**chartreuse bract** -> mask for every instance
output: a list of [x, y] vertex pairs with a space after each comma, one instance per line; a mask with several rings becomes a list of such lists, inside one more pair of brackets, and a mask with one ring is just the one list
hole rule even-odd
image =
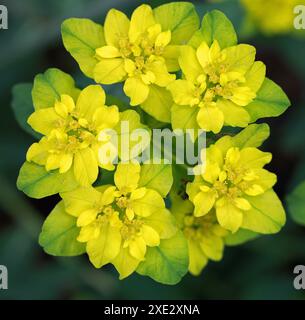
[[[37, 139], [26, 152], [26, 160], [19, 173], [17, 187], [30, 197], [39, 198], [59, 194], [61, 199], [44, 222], [39, 241], [45, 252], [57, 256], [76, 256], [86, 253], [94, 267], [99, 268], [112, 263], [122, 279], [135, 272], [165, 284], [177, 284], [188, 271], [194, 275], [199, 275], [209, 260], [218, 261], [222, 259], [225, 246], [238, 245], [264, 234], [277, 233], [285, 223], [285, 213], [280, 200], [273, 190], [277, 177], [264, 167], [271, 161], [272, 155], [261, 150], [261, 145], [269, 137], [269, 127], [265, 124], [250, 124], [261, 118], [279, 116], [291, 105], [283, 90], [267, 77], [264, 63], [256, 60], [256, 50], [252, 45], [238, 44], [235, 29], [224, 14], [216, 10], [207, 13], [200, 24], [194, 5], [187, 2], [174, 2], [155, 8], [142, 4], [128, 17], [120, 10], [110, 9], [102, 26], [88, 19], [70, 18], [62, 23], [62, 36], [65, 47], [78, 63], [81, 71], [95, 83], [79, 89], [71, 76], [58, 69], [50, 69], [36, 76], [33, 84], [16, 85], [13, 90], [13, 108], [20, 125]], [[185, 164], [140, 161], [143, 149], [123, 155], [120, 146], [129, 144], [131, 149], [137, 143], [131, 139], [133, 130], [144, 129], [150, 138], [155, 127], [170, 129], [202, 129], [210, 134], [206, 147], [200, 151], [201, 158], [194, 167], [196, 176], [189, 176]], [[112, 97], [107, 92], [109, 83], [122, 88], [129, 101], [127, 105], [118, 97]], [[107, 145], [117, 152], [108, 157], [101, 157], [101, 150]], [[231, 135], [222, 135], [224, 127], [237, 127], [230, 130]], [[122, 122], [129, 122], [128, 135], [122, 128]], [[153, 145], [153, 139], [148, 139], [143, 148]], [[118, 144], [113, 143], [112, 136], [117, 134]]]

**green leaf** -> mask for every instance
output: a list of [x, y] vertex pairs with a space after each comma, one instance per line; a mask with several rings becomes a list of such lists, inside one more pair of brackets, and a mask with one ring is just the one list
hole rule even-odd
[[142, 109], [150, 115], [159, 121], [166, 123], [171, 123], [171, 109], [173, 102], [172, 96], [170, 92], [164, 88], [155, 85], [151, 85], [149, 95], [147, 99], [141, 106]]
[[86, 248], [85, 244], [77, 241], [77, 237], [80, 231], [76, 224], [76, 218], [68, 214], [65, 210], [63, 200], [56, 205], [45, 221], [43, 225], [42, 230], [39, 237], [39, 244], [43, 247], [45, 252], [51, 255], [58, 256], [75, 256], [80, 255], [84, 253]]
[[172, 186], [173, 182], [172, 170], [172, 166], [168, 164], [144, 164], [141, 168], [141, 174], [139, 182], [139, 186], [148, 188], [157, 191], [164, 199], [169, 192]]
[[197, 115], [200, 109], [196, 107], [182, 106], [174, 104], [172, 107], [171, 112], [171, 118], [173, 129], [181, 129], [185, 131], [187, 129], [195, 129], [195, 133], [197, 128], [198, 130], [199, 128], [197, 121]]
[[226, 153], [229, 148], [234, 147], [242, 148], [251, 147], [257, 147], [261, 146], [264, 141], [268, 138], [270, 133], [270, 127], [266, 124], [252, 124], [245, 128], [239, 133], [232, 137], [227, 135], [217, 141], [216, 144], [222, 151], [222, 152]]
[[27, 120], [30, 115], [34, 112], [31, 93], [33, 85], [30, 83], [24, 83], [22, 84], [18, 84], [13, 87], [12, 92], [13, 97], [12, 104], [12, 108], [14, 112], [17, 121], [21, 128], [34, 137], [40, 139], [41, 135], [37, 133], [28, 125]]
[[145, 261], [141, 262], [136, 271], [141, 275], [145, 275], [150, 277], [154, 280], [163, 284], [173, 285], [178, 283], [187, 272], [188, 270], [188, 251], [187, 242], [182, 232], [178, 231], [172, 238], [168, 239], [162, 240], [158, 247], [152, 247], [148, 249], [145, 257]]
[[154, 15], [157, 22], [161, 24], [163, 30], [171, 30], [172, 35], [171, 44], [183, 44], [187, 43], [194, 33], [199, 27], [199, 18], [197, 13], [193, 4], [189, 2], [173, 2], [166, 4], [162, 5], [154, 9]]
[[52, 68], [47, 70], [44, 74], [39, 74], [35, 77], [34, 82], [32, 93], [33, 102], [35, 110], [45, 108], [54, 107], [55, 101], [60, 99], [60, 94], [65, 94], [69, 95], [76, 101], [79, 94], [80, 90], [75, 87], [75, 83], [72, 77], [66, 73], [56, 68]]
[[237, 36], [232, 23], [226, 16], [225, 14], [218, 10], [214, 10], [207, 13], [204, 17], [202, 22], [201, 29], [196, 32], [190, 41], [189, 44], [197, 49], [204, 40], [210, 47], [214, 40], [217, 40], [219, 44], [222, 49], [231, 46], [235, 46], [237, 43]]
[[262, 145], [265, 140], [269, 137], [270, 133], [270, 129], [269, 125], [264, 123], [265, 124], [252, 124], [250, 125], [232, 138], [234, 145], [240, 148], [253, 147], [258, 147]]
[[280, 115], [285, 112], [290, 105], [289, 99], [282, 89], [275, 83], [271, 80], [266, 77], [264, 81], [258, 92], [255, 100], [251, 103], [245, 107], [249, 114], [251, 119], [251, 122], [255, 122], [257, 119], [265, 117], [276, 117]]
[[287, 202], [289, 213], [290, 213], [293, 220], [297, 223], [301, 225], [305, 226], [305, 181], [296, 187], [296, 188], [287, 198]]
[[38, 199], [42, 198], [62, 192], [69, 191], [77, 187], [78, 185], [71, 170], [65, 173], [61, 174], [57, 171], [59, 170], [49, 172], [45, 170], [45, 168], [36, 164], [28, 162], [25, 162], [21, 168], [18, 176], [17, 185], [18, 189], [22, 191], [30, 197]]
[[242, 244], [251, 240], [252, 240], [256, 239], [259, 235], [256, 233], [252, 231], [244, 229], [239, 229], [236, 233], [232, 234], [229, 234], [229, 235], [225, 237], [225, 244], [229, 246], [234, 246]]
[[95, 57], [95, 51], [96, 49], [105, 45], [104, 32], [102, 26], [88, 19], [71, 18], [66, 20], [62, 24], [61, 31], [64, 45], [66, 49], [78, 63], [83, 73], [88, 77], [93, 78], [93, 72], [94, 68], [98, 61]]
[[270, 234], [277, 233], [282, 228], [286, 221], [285, 211], [280, 200], [274, 191], [272, 189], [267, 191], [263, 194], [255, 197], [248, 196], [244, 197], [250, 202], [252, 208], [246, 212], [243, 216], [243, 222], [241, 227], [252, 231], [264, 234]]

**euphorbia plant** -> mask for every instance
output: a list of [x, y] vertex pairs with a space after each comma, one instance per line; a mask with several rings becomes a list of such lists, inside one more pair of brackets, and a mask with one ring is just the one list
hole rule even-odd
[[[208, 12], [203, 18], [201, 26], [194, 6], [187, 2], [174, 2], [153, 9], [147, 5], [142, 5], [135, 10], [130, 19], [123, 13], [114, 9], [110, 10], [103, 26], [87, 19], [72, 18], [63, 22], [62, 31], [64, 45], [78, 63], [82, 72], [97, 83], [80, 90], [76, 87], [72, 77], [57, 69], [50, 69], [36, 77], [33, 85], [18, 85], [14, 90], [15, 100], [13, 105], [22, 126], [40, 140], [28, 149], [26, 163], [21, 168], [17, 183], [18, 188], [30, 197], [41, 198], [58, 193], [63, 198], [46, 219], [38, 241], [47, 253], [58, 256], [74, 256], [87, 253], [92, 264], [98, 268], [110, 263], [116, 268], [122, 279], [134, 272], [149, 276], [160, 283], [177, 284], [188, 271], [195, 275], [199, 274], [209, 259], [217, 261], [221, 259], [225, 245], [240, 244], [259, 235], [278, 232], [285, 223], [285, 214], [281, 202], [272, 188], [276, 182], [276, 175], [263, 168], [272, 158], [271, 154], [258, 149], [269, 136], [269, 127], [265, 124], [252, 124], [259, 118], [280, 116], [290, 104], [286, 95], [273, 81], [265, 77], [266, 68], [263, 62], [255, 61], [256, 50], [253, 46], [237, 43], [237, 36], [231, 23], [221, 11]], [[195, 167], [195, 177], [188, 175], [187, 166], [176, 163], [169, 164], [165, 161], [141, 163], [138, 158], [152, 143], [151, 134], [156, 127], [178, 129], [203, 129], [208, 135], [207, 145], [201, 151], [201, 159]], [[123, 122], [128, 122], [130, 130], [143, 129], [149, 138], [139, 151], [123, 154], [119, 147], [126, 144], [134, 146], [133, 133], [126, 133], [121, 126]], [[106, 93], [100, 85], [119, 83], [130, 100], [129, 106]], [[34, 109], [27, 102], [27, 124], [24, 112], [21, 117], [19, 111], [21, 97], [29, 100], [31, 90]], [[106, 144], [113, 151], [106, 160], [99, 155]], [[231, 127], [231, 135], [219, 136], [227, 127]], [[114, 135], [118, 135], [118, 146], [112, 144]]]

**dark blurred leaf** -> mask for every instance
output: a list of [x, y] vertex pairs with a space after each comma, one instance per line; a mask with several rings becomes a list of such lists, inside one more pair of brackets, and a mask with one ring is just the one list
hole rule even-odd
[[18, 84], [13, 87], [12, 94], [13, 94], [12, 107], [17, 121], [21, 127], [27, 132], [38, 139], [42, 136], [33, 130], [28, 124], [27, 121], [28, 117], [34, 112], [31, 93], [33, 85], [30, 83], [26, 83], [22, 84]]
[[299, 185], [292, 193], [288, 195], [287, 200], [288, 208], [292, 218], [296, 223], [300, 224], [305, 226], [305, 181]]

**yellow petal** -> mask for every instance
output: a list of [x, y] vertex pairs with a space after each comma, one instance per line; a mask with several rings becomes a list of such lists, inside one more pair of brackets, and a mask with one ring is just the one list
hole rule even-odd
[[167, 46], [170, 43], [171, 39], [171, 31], [167, 30], [169, 31], [162, 32], [157, 36], [155, 44], [156, 46], [163, 47]]
[[256, 96], [256, 95], [250, 88], [243, 86], [245, 87], [238, 87], [232, 90], [233, 95], [232, 96], [230, 99], [232, 102], [240, 106], [246, 106], [251, 103]]
[[133, 220], [134, 216], [134, 212], [133, 209], [129, 208], [127, 208], [125, 212], [127, 217], [130, 221]]
[[165, 47], [163, 51], [163, 55], [162, 55], [165, 60], [167, 68], [169, 72], [175, 72], [179, 70], [180, 69], [178, 59], [180, 55], [180, 50], [181, 46], [175, 45], [169, 45]]
[[96, 209], [90, 209], [81, 213], [77, 220], [77, 226], [81, 227], [84, 226], [88, 225], [95, 220], [98, 213]]
[[239, 229], [241, 225], [243, 220], [243, 216], [242, 211], [235, 206], [230, 200], [231, 199], [224, 198], [220, 198], [216, 203], [216, 213], [217, 219], [220, 225], [227, 230], [228, 230], [234, 233]]
[[104, 206], [106, 206], [110, 204], [114, 201], [115, 196], [116, 188], [115, 186], [110, 186], [103, 192], [101, 201]]
[[49, 148], [49, 146], [48, 142], [46, 138], [42, 138], [38, 143], [35, 143], [30, 146], [27, 152], [26, 157], [27, 161], [32, 161], [40, 165], [45, 165], [47, 160]]
[[189, 269], [190, 273], [196, 276], [199, 275], [208, 262], [208, 260], [206, 256], [201, 249], [198, 243], [192, 240], [188, 240], [189, 258]]
[[125, 76], [126, 76], [126, 72], [124, 68], [124, 61], [122, 58], [118, 58], [104, 59], [104, 58], [99, 61], [95, 67], [94, 72], [94, 78], [96, 82], [104, 84], [112, 84], [117, 83], [123, 81]]
[[96, 49], [96, 54], [98, 57], [99, 58], [114, 58], [121, 57], [121, 53], [120, 52], [116, 47], [112, 46], [103, 46], [103, 47]]
[[186, 79], [194, 83], [200, 75], [204, 73], [203, 69], [199, 63], [197, 58], [195, 49], [190, 46], [183, 46], [181, 49], [181, 54], [179, 58], [179, 63], [183, 72], [184, 76], [185, 74]]
[[158, 233], [151, 227], [147, 225], [143, 225], [141, 229], [142, 236], [147, 246], [153, 247], [154, 246], [158, 246], [160, 243], [160, 238]]
[[220, 110], [216, 107], [212, 107], [208, 105], [203, 105], [205, 106], [201, 107], [198, 113], [197, 117], [197, 121], [200, 127], [206, 131], [211, 131], [216, 134], [217, 133], [219, 133], [223, 126], [224, 122], [224, 116], [221, 110]]
[[237, 105], [231, 101], [226, 99], [218, 99], [217, 102], [217, 107], [223, 112], [225, 124], [235, 127], [236, 126], [241, 127], [245, 127], [249, 124], [250, 120], [250, 117], [248, 112], [242, 107]]
[[160, 24], [155, 24], [153, 25], [147, 29], [148, 37], [151, 42], [155, 42], [159, 34], [162, 32], [162, 28]]
[[139, 105], [143, 103], [147, 98], [149, 93], [149, 86], [144, 83], [140, 78], [136, 77], [131, 77], [126, 80], [123, 88], [125, 93], [130, 99], [130, 105], [133, 106]]
[[154, 83], [156, 81], [156, 77], [154, 73], [151, 71], [149, 70], [147, 71], [143, 74], [141, 74], [141, 78], [143, 82], [147, 85]]
[[145, 194], [142, 198], [135, 200], [132, 201], [132, 207], [135, 213], [140, 216], [143, 217], [148, 217], [154, 214], [159, 211], [161, 211], [165, 208], [165, 204], [163, 199], [161, 195], [157, 192], [155, 190], [147, 189], [146, 193]]
[[47, 158], [46, 165], [46, 170], [49, 171], [58, 169], [60, 166], [61, 159], [61, 155], [55, 154], [49, 154]]
[[124, 249], [122, 247], [118, 255], [112, 260], [112, 264], [113, 264], [120, 275], [120, 280], [124, 279], [136, 270], [140, 262], [141, 261], [137, 259], [130, 255], [129, 251], [129, 247]]
[[202, 42], [200, 46], [198, 48], [196, 52], [196, 55], [199, 62], [202, 68], [204, 68], [210, 63], [209, 54], [210, 50], [209, 47], [206, 42]]
[[92, 187], [81, 187], [69, 192], [65, 192], [60, 194], [60, 195], [64, 201], [65, 206], [65, 210], [71, 215], [77, 217], [82, 213], [85, 211], [92, 209], [95, 203], [99, 203], [102, 194]]
[[147, 190], [145, 187], [141, 187], [143, 188], [139, 188], [133, 191], [132, 192], [130, 198], [131, 200], [135, 200], [140, 199], [146, 194]]
[[126, 71], [130, 77], [134, 76], [134, 73], [136, 69], [136, 65], [135, 65], [134, 61], [133, 61], [130, 59], [124, 59], [124, 67]]
[[239, 150], [239, 148], [233, 147], [227, 151], [225, 159], [226, 159], [226, 163], [230, 164], [231, 165], [236, 165], [240, 158], [241, 154]]
[[244, 190], [244, 192], [248, 195], [252, 196], [256, 196], [264, 193], [266, 191], [262, 188], [263, 187], [257, 184], [252, 184], [251, 186]]
[[89, 186], [97, 179], [98, 173], [98, 165], [97, 158], [93, 151], [89, 148], [85, 148], [80, 150], [75, 153], [74, 160], [74, 166], [73, 168], [75, 177], [78, 182], [81, 186]]
[[214, 162], [210, 162], [208, 163], [207, 163], [204, 171], [202, 175], [203, 179], [213, 184], [218, 178], [221, 171], [219, 166], [218, 163]]
[[76, 109], [79, 114], [79, 118], [84, 118], [88, 121], [91, 122], [94, 114], [98, 108], [99, 108], [103, 107], [105, 103], [106, 97], [105, 93], [102, 87], [98, 85], [91, 85], [82, 90], [78, 98], [76, 106]]
[[98, 108], [95, 112], [93, 116], [93, 122], [94, 126], [98, 132], [101, 130], [106, 129], [110, 129], [116, 126], [119, 121], [119, 117], [120, 117], [118, 108], [119, 107], [115, 106], [106, 107], [108, 106], [103, 106]]
[[104, 265], [109, 263], [119, 254], [121, 245], [121, 236], [120, 232], [118, 228], [111, 227], [107, 222], [101, 226], [100, 234], [96, 239], [88, 241], [86, 249], [89, 256], [90, 261], [96, 268], [100, 268]]
[[218, 59], [220, 55], [221, 49], [217, 40], [214, 40], [210, 48], [209, 53], [209, 58], [210, 62], [213, 62]]
[[67, 95], [61, 95], [61, 100], [55, 102], [55, 106], [54, 107], [57, 114], [63, 118], [66, 118], [70, 112], [71, 113], [74, 110], [75, 106], [73, 99], [69, 96]]
[[130, 241], [129, 246], [129, 251], [131, 255], [132, 256], [137, 259], [141, 261], [145, 259], [144, 258], [146, 253], [146, 244], [143, 238], [142, 237], [138, 237], [134, 240]]
[[165, 87], [175, 80], [175, 75], [168, 73], [167, 68], [165, 62], [158, 60], [153, 62], [148, 65], [148, 70], [152, 72], [154, 74], [155, 78], [155, 79], [154, 83], [161, 87]]
[[128, 36], [129, 27], [130, 23], [129, 20], [126, 15], [122, 12], [115, 9], [111, 9], [107, 14], [105, 21], [104, 27], [105, 39], [107, 44], [118, 48], [120, 43], [121, 38], [122, 39], [126, 39]]
[[79, 236], [77, 237], [77, 241], [82, 242], [87, 242], [90, 240], [96, 239], [99, 236], [100, 232], [100, 227], [95, 225], [96, 224], [91, 224], [84, 227], [82, 227]]
[[156, 24], [151, 7], [148, 5], [144, 4], [140, 6], [132, 13], [129, 31], [129, 38], [131, 42], [135, 42], [138, 38], [141, 35], [150, 27]]
[[244, 211], [247, 211], [251, 209], [251, 205], [248, 200], [247, 200], [244, 198], [236, 198], [235, 200], [234, 198], [234, 203], [236, 207]]
[[28, 123], [35, 131], [40, 133], [44, 135], [48, 135], [51, 131], [59, 126], [63, 121], [63, 119], [55, 112], [54, 108], [46, 108], [44, 109], [40, 109], [31, 114], [27, 121]]
[[116, 170], [114, 177], [115, 185], [119, 188], [117, 189], [122, 190], [127, 189], [131, 191], [135, 189], [136, 189], [137, 186], [140, 178], [140, 172], [141, 168], [139, 164], [137, 163], [119, 163]]
[[197, 104], [200, 102], [198, 98], [196, 100], [195, 93], [195, 87], [192, 82], [185, 80], [177, 80], [169, 84], [168, 88], [172, 94], [175, 103], [179, 105], [186, 106], [188, 105], [193, 106]]
[[208, 192], [201, 192], [197, 194], [194, 198], [193, 202], [195, 206], [194, 214], [197, 218], [198, 217], [205, 215], [210, 212], [210, 211], [213, 207], [215, 203], [217, 193], [213, 190], [212, 190]]
[[73, 154], [69, 153], [65, 154], [64, 154], [61, 156], [59, 170], [60, 173], [64, 173], [68, 171], [71, 168], [73, 160]]

